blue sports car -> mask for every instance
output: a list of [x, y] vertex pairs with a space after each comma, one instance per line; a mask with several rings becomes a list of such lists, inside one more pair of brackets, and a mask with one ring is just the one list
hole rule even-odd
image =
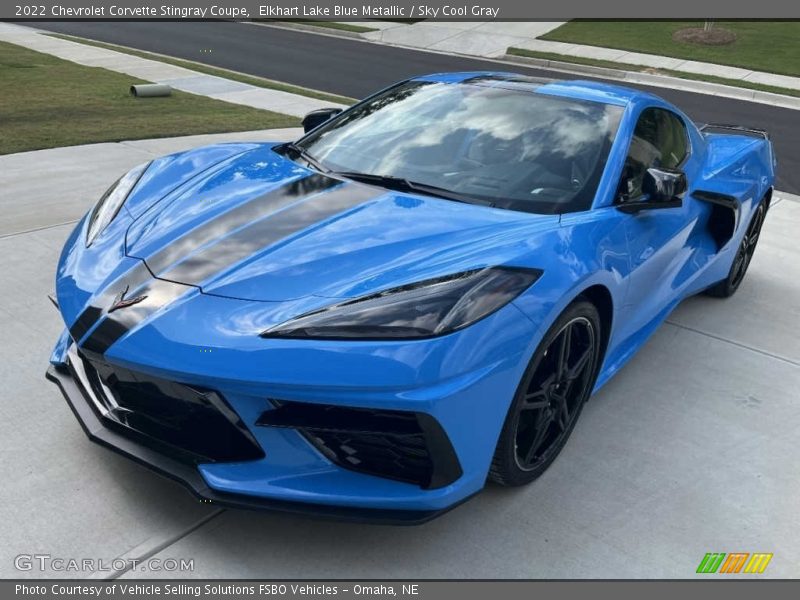
[[267, 508], [395, 523], [423, 522], [479, 492], [489, 480], [511, 487], [529, 483], [545, 471], [564, 447], [587, 399], [626, 363], [681, 300], [701, 292], [725, 298], [737, 290], [749, 266], [772, 195], [775, 161], [766, 132], [727, 125], [696, 126], [676, 107], [646, 92], [587, 81], [551, 82], [510, 73], [435, 74], [403, 81], [343, 111], [324, 108], [305, 117], [306, 134], [296, 142], [220, 144], [158, 158], [123, 175], [74, 229], [59, 260], [54, 300], [67, 326], [53, 350], [48, 377], [58, 384], [89, 438], [187, 485], [203, 501], [238, 507]]

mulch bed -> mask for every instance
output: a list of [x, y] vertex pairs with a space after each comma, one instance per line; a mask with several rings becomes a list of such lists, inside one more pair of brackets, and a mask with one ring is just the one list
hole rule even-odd
[[732, 44], [736, 39], [736, 34], [729, 30], [722, 28], [712, 28], [708, 30], [701, 28], [684, 28], [673, 33], [672, 38], [674, 41], [678, 42], [702, 45], [717, 46]]

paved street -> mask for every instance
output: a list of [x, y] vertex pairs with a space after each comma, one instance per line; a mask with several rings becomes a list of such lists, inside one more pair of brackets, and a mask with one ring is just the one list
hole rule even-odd
[[[534, 485], [513, 491], [492, 486], [467, 504], [422, 527], [400, 528], [314, 521], [276, 514], [217, 510], [198, 503], [181, 487], [88, 442], [57, 389], [43, 377], [51, 347], [63, 325], [47, 299], [60, 249], [74, 222], [123, 170], [154, 155], [222, 139], [290, 139], [296, 129], [64, 148], [0, 157], [0, 250], [4, 267], [0, 276], [0, 369], [3, 405], [0, 505], [0, 577], [63, 576], [60, 572], [17, 572], [12, 558], [20, 553], [48, 553], [54, 556], [104, 558], [194, 558], [194, 576], [280, 578], [454, 578], [691, 577], [705, 552], [774, 552], [766, 577], [797, 577], [800, 560], [800, 498], [797, 392], [800, 387], [800, 250], [796, 242], [800, 220], [800, 200], [779, 195], [767, 219], [750, 272], [738, 294], [728, 301], [697, 297], [682, 304], [636, 358], [590, 401], [568, 446], [550, 470]], [[165, 573], [128, 572], [122, 575], [163, 577]]]

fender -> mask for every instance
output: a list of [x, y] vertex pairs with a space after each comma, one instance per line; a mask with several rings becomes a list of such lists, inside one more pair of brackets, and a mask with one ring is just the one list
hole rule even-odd
[[157, 158], [153, 160], [123, 205], [132, 218], [136, 219], [157, 202], [199, 175], [214, 167], [230, 161], [261, 146], [257, 143], [226, 143], [206, 146]]

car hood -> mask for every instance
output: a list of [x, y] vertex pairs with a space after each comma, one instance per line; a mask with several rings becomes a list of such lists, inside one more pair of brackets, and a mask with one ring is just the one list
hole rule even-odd
[[126, 233], [126, 255], [144, 260], [151, 272], [158, 278], [199, 287], [206, 294], [256, 301], [283, 301], [310, 296], [348, 298], [436, 276], [486, 266], [510, 264], [536, 246], [536, 232], [558, 227], [558, 217], [508, 211], [419, 195], [394, 192], [314, 172], [284, 158], [266, 146], [247, 153], [158, 202], [132, 223]]

